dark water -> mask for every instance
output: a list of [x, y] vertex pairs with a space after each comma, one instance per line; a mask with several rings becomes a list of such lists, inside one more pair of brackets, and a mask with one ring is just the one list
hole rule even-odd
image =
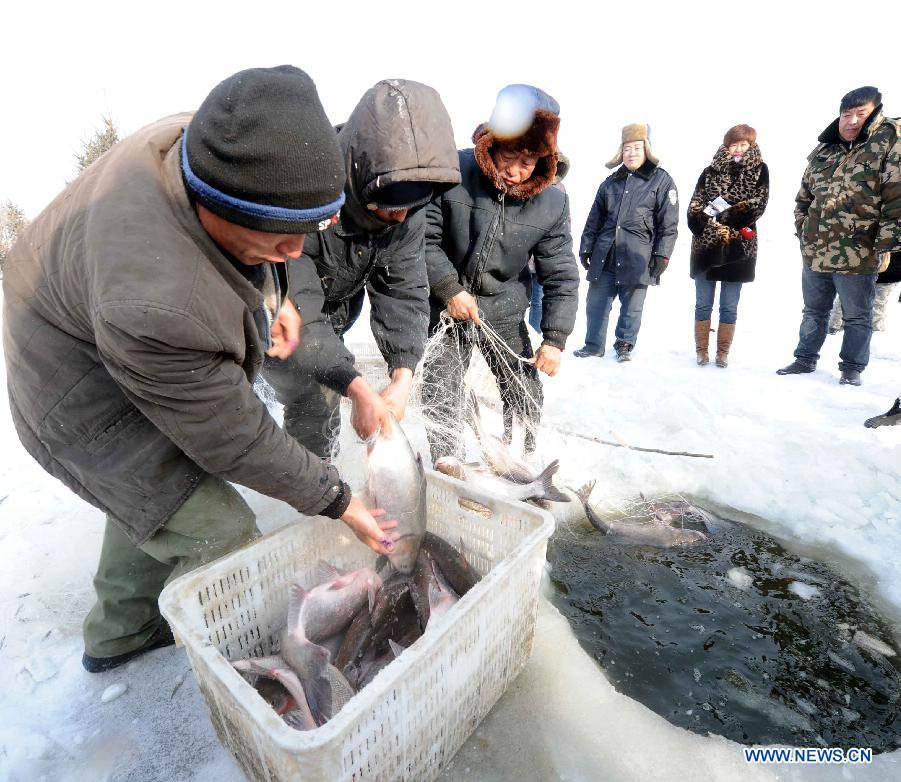
[[[558, 531], [548, 546], [555, 605], [568, 618], [583, 648], [595, 658], [617, 690], [644, 704], [674, 724], [702, 734], [709, 732], [746, 744], [782, 744], [801, 746], [869, 747], [880, 752], [901, 747], [901, 668], [898, 657], [869, 652], [851, 641], [855, 631], [862, 631], [896, 649], [888, 623], [878, 617], [858, 589], [825, 564], [792, 554], [767, 535], [738, 523], [714, 520], [709, 541], [698, 546], [664, 549], [630, 545], [589, 530]], [[738, 566], [754, 579], [747, 589], [739, 589], [726, 574]], [[805, 601], [788, 589], [793, 581], [815, 586], [819, 594]]]

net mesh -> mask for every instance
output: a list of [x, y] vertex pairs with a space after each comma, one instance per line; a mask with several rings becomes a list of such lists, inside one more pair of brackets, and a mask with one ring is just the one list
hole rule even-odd
[[536, 451], [542, 398], [540, 382], [533, 366], [531, 343], [523, 345], [525, 325], [507, 340], [485, 321], [478, 327], [472, 320], [454, 321], [445, 312], [425, 347], [423, 358], [416, 371], [406, 416], [424, 427], [433, 461], [439, 456], [450, 455], [466, 460], [479, 457], [480, 448], [471, 426], [467, 425], [473, 412], [470, 401], [474, 396], [484, 425], [489, 434], [508, 443], [515, 453]]
[[[530, 357], [532, 347], [516, 352], [510, 338], [483, 321], [481, 328], [471, 321], [455, 321], [445, 313], [426, 344], [422, 360], [417, 367], [403, 422], [405, 434], [426, 462], [444, 454], [455, 456], [463, 461], [483, 461], [483, 449], [472, 425], [472, 415], [476, 411], [488, 436], [509, 444], [512, 453], [539, 471], [554, 458], [563, 462], [555, 484], [573, 489], [593, 475], [580, 474], [578, 462], [593, 465], [606, 460], [604, 445], [588, 443], [539, 420], [542, 402], [541, 387]], [[599, 486], [589, 494], [592, 507], [607, 519], [637, 523], [658, 523], [665, 516], [672, 526], [702, 528], [705, 515], [680, 494], [671, 492], [648, 499], [641, 495], [624, 496], [622, 486], [612, 493], [609, 486]], [[350, 425], [351, 404], [343, 398], [339, 415], [330, 423], [333, 443], [331, 457], [342, 475], [356, 491], [366, 484], [365, 445]], [[356, 367], [368, 384], [378, 392], [388, 383], [387, 365], [375, 344], [360, 343], [347, 346], [356, 357]], [[263, 378], [258, 378], [254, 389], [280, 424], [282, 410], [274, 391]], [[565, 511], [560, 503], [555, 503], [554, 514], [565, 527], [585, 519], [576, 496]], [[471, 409], [473, 397], [478, 410]]]

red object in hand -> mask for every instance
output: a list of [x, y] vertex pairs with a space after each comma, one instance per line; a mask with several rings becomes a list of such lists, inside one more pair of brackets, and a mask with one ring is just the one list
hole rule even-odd
[[740, 235], [745, 239], [751, 239], [755, 234], [754, 230], [749, 227], [744, 227], [740, 229]]

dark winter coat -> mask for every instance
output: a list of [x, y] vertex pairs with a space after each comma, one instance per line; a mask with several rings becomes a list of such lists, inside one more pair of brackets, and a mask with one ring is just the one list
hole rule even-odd
[[[688, 226], [693, 233], [690, 264], [690, 275], [693, 279], [703, 274], [707, 280], [744, 283], [754, 281], [758, 244], [756, 221], [760, 219], [767, 205], [769, 190], [768, 168], [761, 158], [759, 147], [754, 143], [738, 163], [734, 162], [725, 145], [719, 148], [711, 163], [700, 176], [690, 202], [687, 215]], [[721, 197], [732, 206], [716, 217], [716, 221], [703, 211], [716, 197]], [[721, 238], [716, 231], [717, 225], [724, 225], [730, 229], [728, 241]], [[744, 227], [752, 229], [755, 234], [750, 238], [744, 239], [739, 232]]]
[[601, 183], [592, 206], [581, 239], [579, 255], [591, 259], [587, 277], [590, 282], [599, 280], [609, 253], [613, 253], [608, 268], [615, 273], [617, 286], [658, 285], [661, 277], [651, 275], [649, 267], [653, 255], [670, 258], [677, 238], [678, 212], [678, 195], [675, 184], [669, 174], [662, 168], [647, 161], [633, 173], [623, 165]]
[[439, 193], [461, 181], [451, 122], [437, 92], [430, 87], [405, 80], [382, 81], [366, 93], [338, 134], [348, 172], [345, 203], [336, 229], [307, 237], [301, 258], [288, 264], [292, 295], [303, 319], [301, 345], [293, 360], [313, 367], [318, 381], [342, 394], [357, 375], [353, 356], [338, 338], [352, 326], [362, 310], [364, 292], [369, 294], [372, 331], [390, 370], [415, 367], [421, 357], [427, 333], [429, 315], [427, 274], [423, 257], [425, 222], [422, 210], [411, 211], [403, 224], [386, 224], [365, 207], [378, 188], [399, 182], [430, 182]]
[[453, 296], [465, 289], [475, 296], [484, 319], [490, 323], [521, 320], [530, 302], [531, 276], [527, 264], [533, 255], [537, 277], [544, 290], [541, 326], [544, 343], [562, 349], [574, 326], [577, 307], [578, 273], [572, 250], [568, 196], [558, 187], [550, 187], [556, 175], [556, 156], [551, 167], [540, 161], [533, 174], [514, 195], [498, 187], [499, 178], [487, 149], [476, 160], [476, 148], [459, 152], [461, 183], [430, 203], [426, 210], [426, 257], [434, 318]]
[[280, 499], [308, 515], [322, 511], [343, 493], [336, 469], [315, 457], [279, 428], [251, 387], [268, 345], [268, 328], [261, 334], [256, 321], [267, 322], [263, 295], [225, 257], [202, 228], [183, 185], [179, 159], [182, 133], [191, 116], [184, 113], [161, 121], [127, 137], [78, 177], [25, 231], [7, 259], [4, 274], [4, 341], [10, 410], [24, 448], [49, 472], [87, 501], [107, 513], [137, 544], [146, 540], [172, 516], [206, 472]]

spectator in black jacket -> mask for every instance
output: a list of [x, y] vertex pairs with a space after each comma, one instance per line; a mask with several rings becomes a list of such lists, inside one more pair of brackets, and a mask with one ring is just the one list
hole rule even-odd
[[[421, 207], [436, 194], [461, 181], [450, 119], [438, 93], [426, 85], [404, 80], [384, 80], [369, 89], [337, 134], [347, 169], [346, 200], [334, 230], [308, 235], [301, 258], [288, 264], [290, 292], [303, 320], [299, 348], [288, 360], [266, 359], [265, 376], [284, 405], [284, 429], [309, 449], [325, 458], [333, 454], [340, 423], [340, 397], [345, 395], [353, 401], [352, 426], [364, 440], [382, 425], [387, 426], [389, 408], [399, 420], [403, 417], [416, 365], [422, 355], [428, 324], [428, 284], [423, 252], [425, 222]], [[388, 366], [390, 381], [380, 394], [371, 388], [354, 367], [354, 358], [341, 339], [360, 314], [365, 293], [369, 294], [372, 332]]]
[[[433, 200], [426, 210], [426, 256], [431, 294], [431, 327], [436, 329], [442, 309], [461, 324], [446, 337], [457, 341], [464, 372], [474, 345], [478, 345], [497, 380], [503, 405], [505, 436], [510, 441], [515, 417], [525, 424], [525, 450], [535, 449], [535, 430], [539, 422], [542, 392], [537, 369], [553, 377], [559, 368], [562, 350], [574, 324], [577, 305], [578, 271], [572, 251], [568, 195], [552, 185], [557, 174], [558, 154], [559, 103], [541, 90], [527, 85], [511, 85], [500, 92], [491, 122], [478, 126], [473, 137], [475, 148], [459, 151], [462, 183]], [[427, 408], [446, 427], [457, 428], [463, 388], [461, 366], [440, 359], [456, 351], [435, 351], [439, 359], [424, 366]], [[528, 264], [531, 255], [543, 294], [540, 326], [543, 340], [534, 356], [524, 316], [529, 305], [530, 275]], [[433, 460], [443, 455], [459, 455], [460, 438], [433, 434], [429, 437]], [[516, 115], [527, 104], [526, 121], [512, 132], [501, 108], [512, 104]], [[471, 319], [477, 327], [487, 323], [507, 346], [491, 346], [483, 330], [463, 323]]]
[[620, 309], [614, 346], [619, 361], [629, 361], [636, 342], [648, 285], [657, 285], [668, 264], [677, 237], [678, 195], [674, 182], [651, 151], [647, 125], [633, 124], [623, 128], [621, 146], [606, 168], [620, 167], [600, 185], [582, 235], [579, 254], [583, 267], [588, 271], [587, 330], [584, 347], [574, 352], [577, 357], [604, 356], [607, 324], [614, 297], [619, 297]]

